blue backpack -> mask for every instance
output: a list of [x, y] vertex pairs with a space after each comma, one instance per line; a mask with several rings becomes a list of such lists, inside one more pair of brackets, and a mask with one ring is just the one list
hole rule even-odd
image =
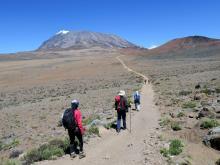
[[139, 95], [135, 94], [134, 97], [135, 102], [136, 101], [140, 101], [140, 95], [138, 94]]

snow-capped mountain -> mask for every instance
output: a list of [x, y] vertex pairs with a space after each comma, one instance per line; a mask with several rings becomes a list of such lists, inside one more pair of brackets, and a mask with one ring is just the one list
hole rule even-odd
[[96, 32], [84, 31], [74, 32], [76, 31], [61, 30], [42, 44], [39, 48], [38, 50], [53, 50], [72, 49], [88, 48], [95, 47], [114, 48], [116, 48], [137, 47], [136, 45], [130, 42], [115, 35], [109, 34], [100, 33]]

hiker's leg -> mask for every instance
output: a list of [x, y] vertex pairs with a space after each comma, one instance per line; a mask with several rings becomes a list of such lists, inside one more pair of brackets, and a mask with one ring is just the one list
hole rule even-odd
[[70, 142], [70, 154], [75, 152], [76, 148], [75, 138], [75, 134], [73, 130], [68, 129], [68, 131]]
[[83, 137], [80, 131], [79, 132], [78, 131], [76, 135], [79, 141], [80, 152], [81, 151], [83, 151]]
[[124, 111], [122, 115], [123, 123], [123, 128], [126, 129], [126, 112]]
[[121, 125], [121, 112], [119, 112], [121, 111], [117, 112], [117, 131], [120, 131]]

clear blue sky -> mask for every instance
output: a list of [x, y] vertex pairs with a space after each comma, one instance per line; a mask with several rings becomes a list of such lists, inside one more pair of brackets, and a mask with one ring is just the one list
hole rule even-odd
[[124, 38], [141, 46], [148, 47], [155, 45], [159, 45], [171, 39], [191, 35], [203, 35], [211, 37], [220, 38], [220, 0], [1, 0], [0, 5], [0, 53], [5, 53], [31, 50], [35, 49], [44, 41], [53, 35], [58, 31], [62, 29], [71, 30], [86, 30], [116, 34]]

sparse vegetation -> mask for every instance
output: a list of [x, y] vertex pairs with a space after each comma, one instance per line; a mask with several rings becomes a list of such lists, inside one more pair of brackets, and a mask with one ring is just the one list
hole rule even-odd
[[109, 129], [114, 128], [116, 120], [113, 121], [103, 126], [107, 129]]
[[41, 145], [39, 148], [35, 149], [33, 149], [27, 153], [24, 157], [24, 161], [28, 164], [30, 164], [34, 162], [45, 160], [49, 160], [54, 159], [57, 157], [59, 157], [63, 156], [69, 145], [69, 142], [67, 138], [63, 139], [65, 140], [58, 139], [54, 139], [52, 140], [47, 144]]
[[186, 102], [182, 104], [182, 108], [195, 108], [196, 106], [196, 102], [192, 101], [187, 101], [189, 102]]
[[0, 161], [0, 165], [21, 165], [21, 162], [19, 160], [13, 159], [1, 159]]
[[99, 136], [100, 136], [99, 129], [97, 126], [91, 126], [88, 130], [88, 132], [87, 130], [88, 135], [92, 135], [93, 134]]
[[177, 139], [175, 139], [171, 141], [169, 148], [169, 153], [172, 155], [178, 155], [182, 152], [183, 148], [182, 150], [183, 146], [183, 145], [181, 141]]
[[171, 120], [167, 117], [160, 119], [159, 125], [163, 127], [164, 126], [166, 126], [170, 124], [171, 122]]
[[192, 93], [192, 91], [184, 90], [183, 90], [179, 92], [179, 95], [182, 96], [186, 96]]
[[96, 119], [100, 119], [100, 116], [96, 115], [92, 115], [88, 117], [82, 121], [83, 125], [87, 125], [91, 124], [92, 121]]
[[174, 131], [178, 131], [182, 129], [178, 122], [171, 122], [171, 127]]
[[182, 112], [179, 112], [177, 115], [178, 118], [184, 117], [186, 115]]
[[21, 142], [17, 139], [13, 139], [10, 143], [6, 144], [5, 144], [1, 142], [0, 143], [0, 151], [3, 150], [7, 150], [15, 147], [19, 145], [20, 143]]
[[201, 121], [203, 122], [200, 124], [201, 129], [202, 128], [203, 129], [207, 129], [219, 126], [220, 124], [216, 119], [211, 119], [207, 118]]
[[170, 155], [179, 155], [182, 151], [184, 146], [180, 140], [176, 139], [175, 139], [173, 140], [172, 140], [169, 146], [169, 149], [163, 148], [160, 150], [160, 152], [163, 156], [168, 157]]

